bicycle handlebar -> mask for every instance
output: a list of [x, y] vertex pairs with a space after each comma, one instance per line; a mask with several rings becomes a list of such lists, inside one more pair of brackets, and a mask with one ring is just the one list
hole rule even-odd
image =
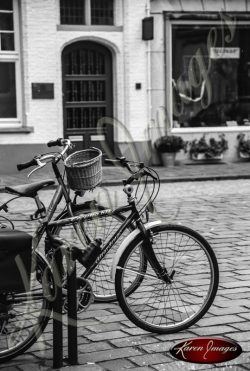
[[59, 138], [56, 140], [52, 140], [47, 143], [48, 148], [49, 147], [57, 146], [61, 146], [65, 145], [63, 143], [64, 139], [63, 138]]
[[26, 163], [23, 163], [17, 164], [17, 170], [20, 171], [28, 168], [32, 166], [36, 166], [37, 164], [37, 162], [35, 158], [32, 159], [32, 160]]
[[147, 170], [143, 168], [144, 169], [141, 169], [137, 172], [133, 174], [126, 180], [124, 182], [125, 185], [130, 184], [132, 184], [134, 180], [137, 180], [145, 176], [150, 176], [153, 180], [157, 181], [158, 180], [157, 177], [156, 177]]
[[72, 145], [70, 140], [68, 139], [58, 138], [57, 140], [53, 140], [47, 143], [48, 147], [57, 146], [64, 146], [63, 150], [59, 153], [52, 153], [41, 155], [36, 156], [30, 161], [26, 163], [17, 164], [17, 168], [19, 172], [20, 171], [28, 168], [32, 166], [37, 166], [28, 176], [35, 171], [41, 168], [46, 165], [46, 163], [41, 161], [51, 160], [53, 159], [57, 160], [61, 159], [71, 146]]
[[137, 180], [143, 177], [144, 176], [150, 176], [152, 179], [157, 180], [157, 177], [156, 177], [147, 170], [142, 162], [134, 163], [135, 164], [140, 168], [139, 171], [134, 172], [131, 168], [130, 163], [133, 163], [129, 161], [124, 157], [118, 157], [115, 159], [105, 159], [105, 162], [118, 163], [122, 166], [128, 169], [128, 171], [132, 174], [128, 179], [123, 182], [126, 184], [130, 184], [135, 180]]
[[[127, 168], [128, 171], [132, 174], [134, 174], [133, 170], [131, 169], [130, 162], [124, 157], [118, 157], [115, 159], [105, 159], [105, 162], [119, 163], [120, 165], [126, 168]], [[140, 164], [140, 168], [141, 167], [145, 165], [143, 163], [139, 163], [138, 162], [138, 166]]]

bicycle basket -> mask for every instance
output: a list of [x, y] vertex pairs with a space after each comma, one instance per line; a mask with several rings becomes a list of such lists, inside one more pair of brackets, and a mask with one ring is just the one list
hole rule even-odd
[[101, 182], [102, 178], [102, 152], [96, 148], [92, 147], [88, 149], [75, 152], [66, 158], [65, 162], [65, 166], [67, 177], [69, 187], [74, 191], [89, 190], [94, 188]]

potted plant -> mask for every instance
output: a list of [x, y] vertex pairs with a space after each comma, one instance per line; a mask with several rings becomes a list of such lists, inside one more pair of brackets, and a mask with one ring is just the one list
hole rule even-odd
[[223, 158], [223, 152], [227, 150], [228, 148], [228, 143], [226, 139], [224, 134], [220, 134], [218, 141], [214, 138], [210, 138], [208, 142], [207, 142], [204, 134], [199, 140], [195, 139], [190, 143], [190, 147], [189, 152], [191, 159], [196, 160], [219, 160]]
[[245, 134], [240, 134], [237, 136], [238, 142], [238, 152], [240, 157], [245, 159], [249, 159], [250, 157], [250, 139], [245, 139]]
[[157, 139], [155, 143], [155, 147], [157, 151], [161, 154], [162, 161], [165, 166], [174, 166], [175, 162], [176, 153], [183, 149], [184, 151], [186, 150], [187, 142], [184, 141], [181, 137], [173, 135], [166, 135]]

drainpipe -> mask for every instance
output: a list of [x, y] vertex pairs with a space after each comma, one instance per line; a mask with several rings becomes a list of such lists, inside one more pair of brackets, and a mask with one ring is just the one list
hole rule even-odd
[[[151, 118], [152, 107], [151, 96], [151, 54], [150, 56], [151, 51], [151, 47], [150, 40], [148, 40], [147, 43], [147, 52], [146, 50], [147, 56], [147, 114], [148, 118], [147, 129], [147, 134], [148, 138], [146, 139], [151, 140], [150, 136]], [[150, 15], [150, 0], [146, 0], [146, 17], [149, 17]], [[148, 158], [149, 160], [152, 154], [150, 152]], [[150, 150], [152, 149], [149, 146]]]

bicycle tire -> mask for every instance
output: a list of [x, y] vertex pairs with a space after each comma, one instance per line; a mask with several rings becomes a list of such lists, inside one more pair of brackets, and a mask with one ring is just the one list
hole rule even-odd
[[[4, 303], [3, 298], [1, 298], [0, 307], [0, 362], [5, 362], [23, 353], [33, 345], [42, 334], [49, 320], [52, 308], [52, 302], [45, 297], [42, 284], [43, 271], [48, 268], [47, 275], [50, 270], [48, 265], [41, 255], [35, 252], [33, 256], [33, 267], [36, 267], [32, 270], [31, 277], [31, 295], [28, 293], [19, 293], [17, 294], [11, 293], [8, 300], [8, 308], [6, 313], [6, 303]], [[1, 319], [7, 314], [9, 316], [8, 320]], [[8, 348], [3, 348], [8, 346]]]
[[[110, 275], [113, 257], [120, 244], [127, 235], [135, 228], [131, 224], [123, 233], [89, 276], [85, 277], [84, 274], [85, 268], [79, 263], [77, 263], [77, 275], [87, 278], [91, 285], [93, 290], [94, 296], [96, 302], [111, 302], [116, 300], [115, 287]], [[84, 221], [84, 228], [91, 239], [100, 238], [104, 244], [107, 240], [119, 227], [126, 218], [121, 214], [106, 216], [101, 215], [97, 218], [93, 220]], [[87, 248], [79, 240], [73, 227], [71, 225], [64, 227], [59, 226], [54, 228], [52, 232], [57, 235], [64, 238], [80, 248]], [[91, 213], [105, 210], [106, 208], [100, 205], [95, 204], [91, 207], [88, 203], [80, 205], [77, 205], [77, 209], [73, 210], [73, 215], [76, 216], [83, 214]], [[127, 292], [128, 295], [134, 288], [135, 283], [134, 281]], [[70, 216], [66, 213], [59, 218], [62, 219]]]
[[173, 281], [170, 285], [158, 278], [148, 261], [146, 273], [134, 293], [128, 296], [124, 292], [132, 274], [142, 274], [140, 267], [136, 269], [136, 254], [142, 249], [143, 239], [141, 233], [126, 247], [118, 262], [115, 277], [115, 285], [117, 298], [124, 313], [135, 325], [147, 331], [165, 334], [177, 332], [186, 329], [195, 323], [206, 313], [213, 302], [218, 288], [219, 276], [218, 264], [214, 253], [208, 242], [198, 233], [184, 226], [161, 224], [163, 225], [151, 227], [150, 231], [154, 242], [153, 247], [155, 253], [164, 268], [167, 268], [169, 274], [173, 273]]

